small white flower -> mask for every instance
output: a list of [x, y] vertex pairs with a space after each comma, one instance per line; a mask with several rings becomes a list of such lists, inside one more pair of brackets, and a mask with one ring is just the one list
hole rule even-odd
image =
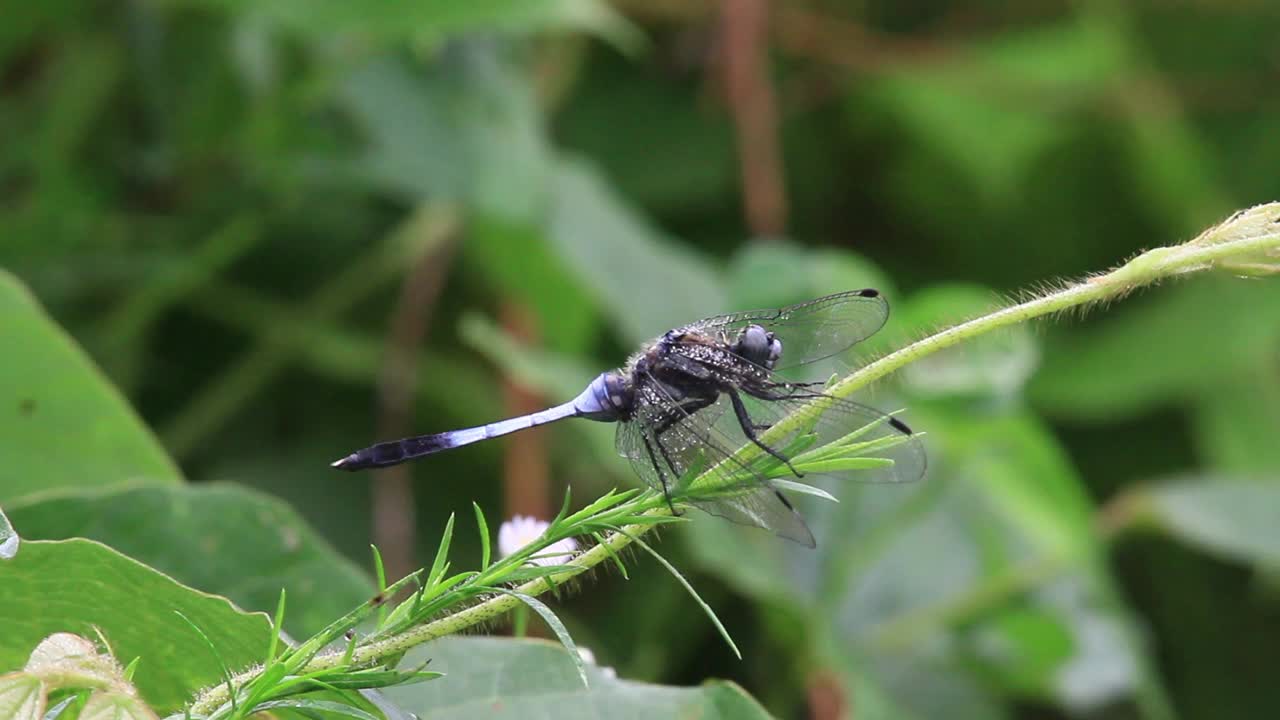
[[[501, 523], [498, 534], [498, 550], [502, 557], [510, 556], [540, 538], [549, 526], [547, 522], [528, 516], [516, 515], [511, 520]], [[577, 543], [571, 538], [565, 538], [539, 551], [528, 563], [543, 566], [558, 565], [566, 563], [577, 549]]]
[[[582, 646], [578, 646], [577, 649], [579, 655], [585, 664], [593, 665], [597, 665], [595, 655], [589, 648]], [[617, 676], [614, 668], [607, 666], [597, 666], [603, 676], [615, 680]]]

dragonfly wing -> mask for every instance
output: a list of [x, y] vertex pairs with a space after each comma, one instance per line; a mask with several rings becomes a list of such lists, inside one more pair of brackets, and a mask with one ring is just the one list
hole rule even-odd
[[836, 294], [783, 308], [741, 312], [707, 318], [683, 327], [682, 331], [703, 334], [713, 334], [726, 343], [732, 343], [748, 325], [761, 325], [782, 342], [782, 353], [774, 370], [783, 370], [811, 363], [837, 355], [874, 334], [885, 324], [889, 311], [888, 304], [878, 291], [865, 289]]
[[618, 445], [641, 477], [652, 486], [662, 488], [664, 481], [675, 490], [680, 482], [706, 473], [705, 483], [725, 488], [720, 493], [688, 500], [699, 509], [735, 522], [767, 529], [782, 537], [813, 548], [815, 541], [805, 522], [791, 504], [755, 467], [736, 460], [733, 456], [738, 446], [714, 427], [728, 405], [722, 397], [710, 406], [690, 413], [681, 408], [660, 384], [649, 377], [638, 391], [642, 393], [635, 417], [619, 428]]
[[[619, 423], [615, 438], [615, 448], [618, 454], [630, 461], [634, 470], [647, 485], [661, 491], [665, 483], [673, 483], [686, 473], [697, 461], [692, 452], [695, 448], [677, 447], [683, 445], [673, 439], [663, 444], [676, 467], [658, 457], [659, 451], [653, 440], [653, 433], [649, 430], [683, 419], [687, 414], [670, 402], [669, 396], [640, 389], [640, 396], [643, 401], [636, 404], [635, 413], [631, 420]], [[726, 408], [725, 403], [717, 402], [699, 411], [699, 419], [702, 423], [713, 424]]]
[[[757, 435], [765, 435], [766, 431], [785, 417], [794, 416], [798, 427], [780, 435], [776, 433], [768, 437], [768, 444], [790, 458], [810, 449], [826, 448], [843, 438], [855, 443], [869, 443], [857, 452], [858, 456], [893, 461], [890, 465], [869, 468], [814, 470], [808, 472], [862, 482], [913, 482], [924, 476], [927, 464], [926, 454], [920, 439], [906, 424], [888, 414], [852, 401], [828, 397], [815, 398], [813, 393], [803, 391], [792, 397], [774, 400], [765, 400], [740, 393]], [[743, 444], [748, 442], [736, 417], [730, 414], [718, 420], [720, 431]]]
[[702, 501], [695, 504], [699, 509], [738, 524], [766, 529], [779, 536], [810, 548], [816, 548], [816, 541], [810, 529], [798, 512], [780, 491], [772, 487], [762, 487], [753, 491], [737, 495], [730, 499], [711, 501]]
[[619, 455], [627, 459], [638, 477], [648, 486], [660, 491], [679, 477], [669, 465], [662, 462], [653, 443], [651, 434], [640, 422], [630, 421], [619, 424], [616, 434], [615, 444]]

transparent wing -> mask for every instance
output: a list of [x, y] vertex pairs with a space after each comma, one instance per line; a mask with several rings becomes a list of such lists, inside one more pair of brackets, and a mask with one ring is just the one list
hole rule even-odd
[[[804, 473], [862, 482], [913, 482], [923, 477], [928, 464], [922, 442], [906, 424], [886, 413], [851, 401], [827, 397], [813, 398], [817, 394], [798, 389], [792, 397], [773, 400], [764, 400], [739, 392], [754, 429], [767, 444], [790, 459], [812, 459]], [[718, 420], [718, 430], [731, 438], [741, 438], [738, 447], [748, 441], [735, 414], [728, 413]], [[791, 415], [795, 428], [783, 433], [767, 433], [777, 422]]]
[[723, 493], [690, 501], [699, 509], [737, 523], [765, 528], [780, 536], [810, 547], [816, 546], [812, 533], [789, 501], [752, 467], [732, 458], [737, 445], [715, 428], [716, 420], [725, 413], [726, 406], [723, 398], [710, 406], [691, 413], [684, 411], [657, 382], [645, 382], [639, 390], [641, 394], [634, 417], [618, 428], [617, 447], [621, 455], [628, 458], [636, 472], [646, 483], [657, 489], [676, 488], [681, 480], [707, 472], [710, 483], [724, 486]]
[[[649, 451], [654, 448], [648, 430], [679, 420], [688, 415], [672, 402], [669, 395], [650, 389], [647, 383], [637, 389], [637, 403], [632, 420], [618, 423], [618, 430], [615, 437], [615, 449], [619, 455], [632, 461], [634, 469], [649, 486], [659, 490], [663, 489], [664, 481], [658, 474], [660, 468], [665, 473], [667, 467], [657, 468], [649, 459]], [[718, 402], [697, 412], [699, 422], [705, 425], [714, 425], [727, 406], [723, 403]], [[646, 447], [645, 438], [650, 438], [650, 444]], [[636, 466], [642, 460], [645, 467]]]
[[889, 309], [887, 303], [877, 290], [865, 289], [831, 295], [784, 308], [741, 312], [703, 319], [679, 329], [684, 331], [718, 335], [723, 342], [730, 343], [749, 325], [756, 324], [773, 333], [782, 342], [783, 352], [774, 370], [782, 370], [828, 358], [840, 353], [877, 332], [887, 320]]

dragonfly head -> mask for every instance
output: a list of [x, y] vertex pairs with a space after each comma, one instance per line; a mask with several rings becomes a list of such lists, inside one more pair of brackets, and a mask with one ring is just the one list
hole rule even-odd
[[575, 409], [585, 418], [607, 422], [627, 419], [630, 415], [634, 404], [634, 389], [629, 380], [623, 373], [616, 371], [601, 373], [573, 402]]
[[782, 343], [773, 333], [766, 331], [764, 327], [753, 324], [747, 326], [742, 332], [732, 348], [734, 353], [747, 360], [768, 369], [772, 370], [782, 353]]

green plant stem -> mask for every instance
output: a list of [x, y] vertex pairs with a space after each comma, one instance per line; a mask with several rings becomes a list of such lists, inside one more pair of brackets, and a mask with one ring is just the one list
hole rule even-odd
[[[1259, 258], [1280, 258], [1280, 202], [1245, 210], [1186, 244], [1147, 251], [1114, 270], [941, 331], [872, 362], [840, 381], [828, 392], [842, 398], [916, 360], [982, 334], [1042, 316], [1121, 298], [1135, 289], [1169, 277], [1234, 263], [1257, 263]], [[307, 673], [351, 663], [358, 666], [390, 661], [416, 645], [478, 626], [502, 615], [522, 604], [515, 596], [503, 594], [436, 620], [360, 646], [349, 659], [340, 652], [317, 656], [301, 671]], [[994, 584], [943, 608], [933, 608], [925, 614], [908, 616], [897, 629], [888, 629], [882, 637], [890, 643], [912, 634], [919, 624], [963, 615], [976, 605], [1022, 591], [1056, 572], [1059, 563], [1051, 561], [1033, 567], [1015, 569]], [[625, 526], [625, 534], [611, 533], [599, 544], [573, 559], [574, 569], [527, 582], [514, 589], [521, 594], [535, 597], [607, 561], [636, 538], [651, 530], [652, 525]], [[204, 692], [191, 707], [192, 713], [207, 714], [230, 699], [224, 684]], [[795, 429], [809, 415], [801, 411], [786, 417], [764, 434], [765, 439]], [[670, 511], [660, 505], [645, 512], [650, 515], [668, 515]], [[237, 687], [251, 674], [246, 674], [231, 679]], [[738, 452], [742, 457], [756, 449], [752, 444]], [[710, 470], [692, 484], [696, 487], [711, 474]]]
[[1239, 213], [1226, 222], [1207, 231], [1194, 241], [1178, 246], [1158, 248], [1144, 252], [1118, 268], [1030, 300], [954, 326], [891, 353], [861, 368], [836, 384], [830, 391], [832, 395], [843, 398], [920, 358], [985, 333], [1039, 317], [1121, 298], [1136, 289], [1174, 276], [1212, 268], [1225, 261], [1248, 258], [1260, 254], [1280, 257], [1280, 226], [1274, 220], [1269, 223], [1270, 231], [1242, 237], [1233, 237], [1237, 220], [1250, 220], [1255, 213], [1280, 218], [1280, 203], [1272, 203]]

